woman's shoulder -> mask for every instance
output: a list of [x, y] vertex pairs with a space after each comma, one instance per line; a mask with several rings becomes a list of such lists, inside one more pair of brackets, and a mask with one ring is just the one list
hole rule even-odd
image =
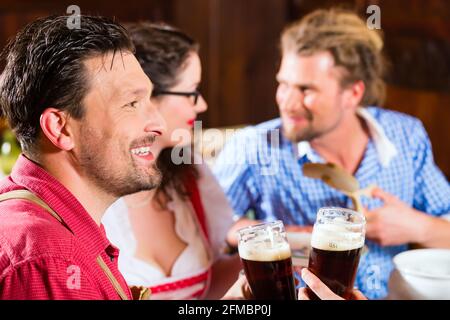
[[123, 197], [121, 197], [108, 207], [103, 216], [101, 221], [103, 225], [108, 225], [115, 222], [122, 221], [127, 218], [128, 209], [125, 201]]
[[123, 198], [120, 198], [110, 206], [106, 211], [102, 218], [101, 222], [105, 230], [106, 235], [108, 240], [115, 246], [119, 248], [123, 254], [129, 252], [133, 252], [136, 245], [136, 242], [129, 218], [127, 206]]

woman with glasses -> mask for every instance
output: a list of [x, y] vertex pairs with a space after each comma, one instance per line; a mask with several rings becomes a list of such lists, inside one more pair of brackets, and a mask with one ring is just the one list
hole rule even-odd
[[220, 298], [237, 278], [240, 268], [238, 255], [228, 256], [224, 254], [226, 234], [232, 223], [232, 211], [221, 188], [206, 165], [193, 160], [196, 155], [189, 153], [195, 120], [198, 114], [207, 110], [207, 104], [198, 90], [201, 80], [201, 64], [198, 53], [199, 45], [185, 34], [169, 26], [140, 23], [127, 26], [136, 48], [136, 57], [153, 84], [152, 102], [157, 106], [166, 123], [167, 130], [152, 144], [151, 151], [157, 159], [157, 164], [162, 174], [162, 184], [155, 190], [142, 192], [121, 198], [109, 208], [102, 221], [110, 241], [120, 249], [119, 268], [130, 286], [144, 286], [151, 290], [151, 299], [185, 299]]

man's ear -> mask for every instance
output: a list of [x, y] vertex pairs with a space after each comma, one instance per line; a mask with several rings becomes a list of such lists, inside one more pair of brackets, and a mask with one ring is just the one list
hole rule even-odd
[[359, 80], [358, 80], [346, 88], [346, 102], [348, 103], [344, 104], [353, 108], [360, 106], [365, 92], [365, 85], [363, 81]]
[[67, 113], [61, 110], [54, 108], [46, 108], [40, 117], [40, 125], [43, 133], [52, 144], [59, 149], [67, 151], [71, 150], [74, 146], [73, 132], [70, 127]]

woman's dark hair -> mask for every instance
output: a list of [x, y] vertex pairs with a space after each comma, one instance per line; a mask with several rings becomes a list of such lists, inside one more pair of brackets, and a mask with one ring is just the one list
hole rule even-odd
[[70, 116], [79, 119], [83, 117], [84, 111], [82, 101], [89, 89], [90, 83], [84, 64], [86, 59], [111, 53], [121, 53], [125, 51], [134, 51], [133, 45], [125, 29], [117, 23], [107, 18], [81, 15], [79, 28], [69, 28], [68, 16], [52, 16], [39, 19], [29, 24], [19, 32], [7, 45], [0, 56], [6, 65], [0, 78], [0, 103], [3, 113], [17, 137], [25, 154], [32, 158], [39, 155], [36, 145], [40, 130], [40, 115], [46, 108], [51, 107], [67, 111]]
[[[185, 66], [189, 55], [193, 52], [197, 53], [199, 49], [199, 45], [187, 35], [171, 26], [164, 24], [154, 24], [146, 22], [142, 22], [125, 25], [136, 48], [135, 55], [144, 71], [151, 80], [154, 86], [154, 91], [161, 91], [168, 90], [177, 84], [179, 80], [178, 76]], [[173, 147], [163, 149], [158, 157], [157, 162], [158, 167], [161, 171], [163, 177], [162, 182], [156, 191], [156, 199], [158, 204], [165, 209], [165, 199], [169, 198], [168, 189], [174, 189], [180, 197], [184, 198], [189, 195], [185, 187], [185, 183], [189, 178], [194, 179], [198, 179], [198, 172], [193, 164], [185, 164], [187, 163], [176, 164], [172, 161], [171, 156]]]

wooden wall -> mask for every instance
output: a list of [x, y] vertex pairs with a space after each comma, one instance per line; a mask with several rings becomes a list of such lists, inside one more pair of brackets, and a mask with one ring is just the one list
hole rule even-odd
[[333, 0], [143, 0], [115, 1], [99, 0], [95, 1], [79, 0], [74, 1], [56, 0], [0, 0], [0, 47], [21, 27], [33, 19], [50, 14], [64, 14], [68, 5], [77, 4], [83, 14], [98, 14], [115, 17], [122, 22], [142, 20], [165, 21], [173, 24], [188, 32], [200, 42], [203, 65], [203, 77], [202, 92], [209, 105], [209, 111], [201, 116], [205, 127], [227, 126], [241, 124], [256, 123], [276, 117], [278, 113], [274, 98], [276, 85], [275, 76], [279, 63], [278, 38], [281, 31], [286, 24], [317, 8], [340, 5], [352, 9], [365, 17], [368, 4], [378, 4], [381, 9], [381, 24], [386, 40], [386, 54], [391, 63], [390, 73], [387, 79], [389, 84], [386, 106], [419, 117], [424, 123], [431, 138], [437, 163], [449, 178], [450, 176], [450, 86], [450, 1], [444, 0]]

